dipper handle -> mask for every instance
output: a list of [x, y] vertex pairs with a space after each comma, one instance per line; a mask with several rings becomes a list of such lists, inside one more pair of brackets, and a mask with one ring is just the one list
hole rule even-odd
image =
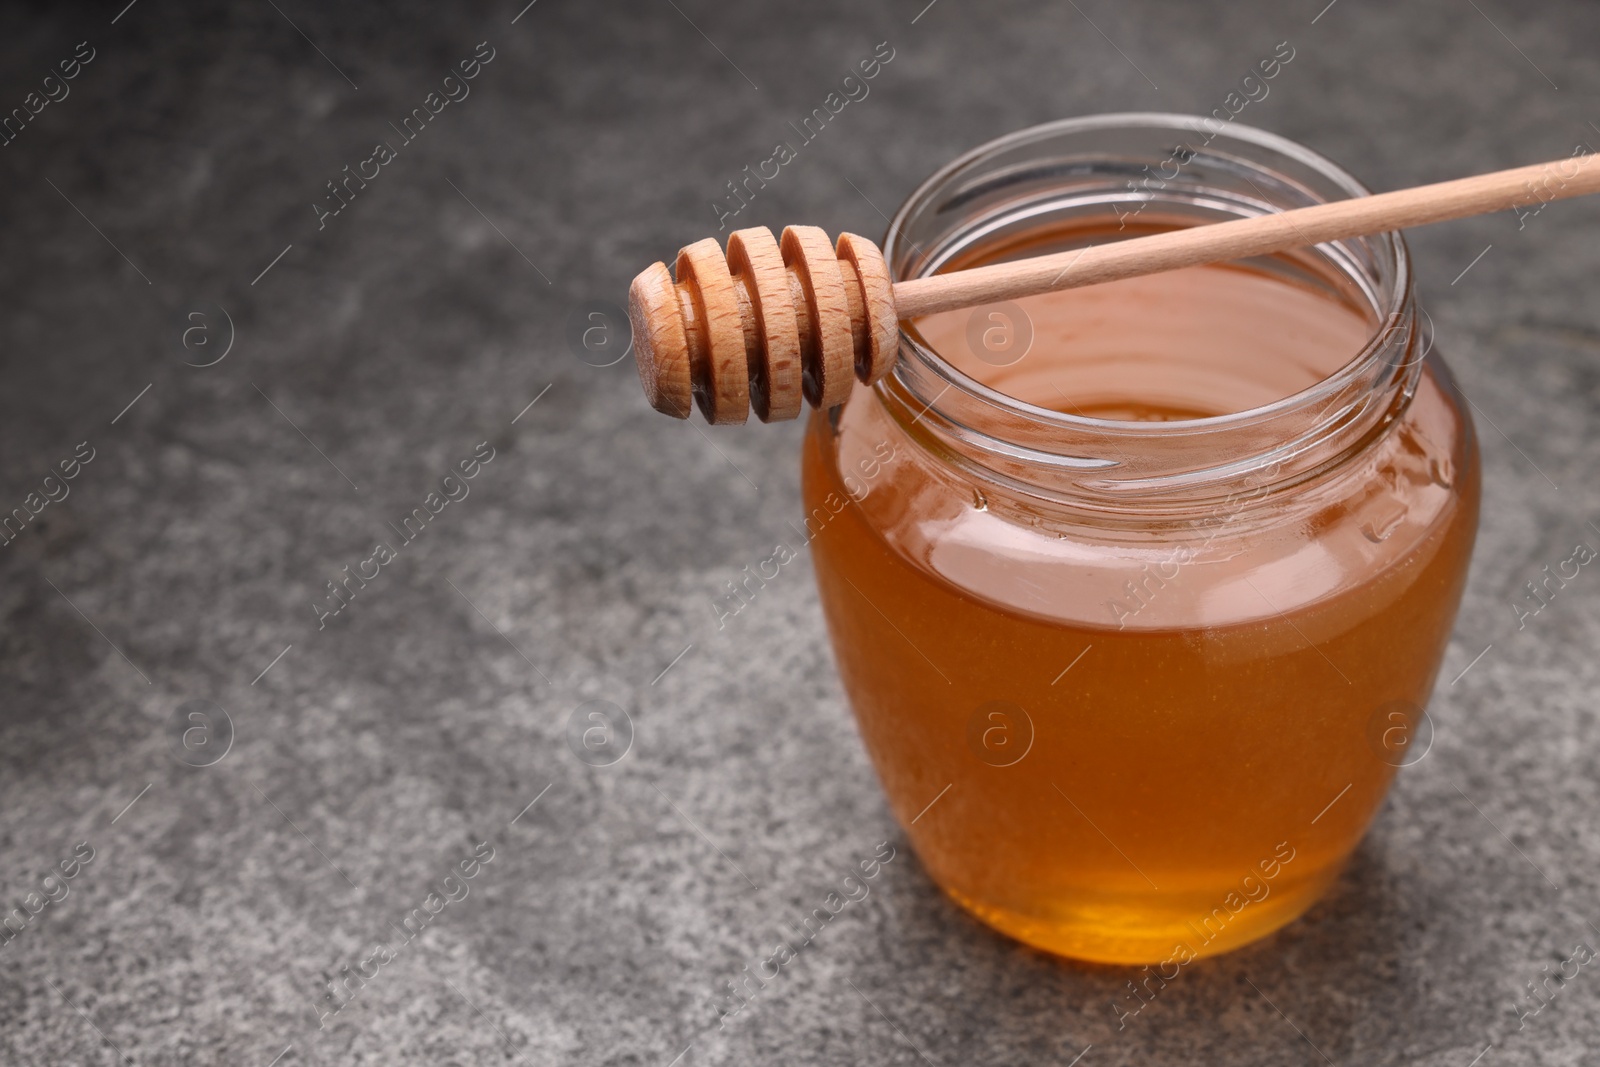
[[646, 395], [657, 411], [687, 419], [693, 398], [711, 423], [743, 423], [752, 405], [763, 422], [796, 417], [802, 395], [814, 407], [833, 406], [849, 395], [851, 373], [869, 385], [886, 375], [898, 353], [898, 320], [1185, 267], [1262, 255], [1401, 228], [1534, 205], [1600, 191], [1600, 161], [1589, 154], [1462, 179], [1190, 228], [894, 283], [879, 247], [863, 237], [843, 233], [834, 245], [817, 227], [788, 226], [778, 242], [766, 227], [734, 231], [724, 252], [712, 238], [682, 248], [676, 261], [676, 280], [659, 261], [634, 278], [628, 299], [636, 359]]

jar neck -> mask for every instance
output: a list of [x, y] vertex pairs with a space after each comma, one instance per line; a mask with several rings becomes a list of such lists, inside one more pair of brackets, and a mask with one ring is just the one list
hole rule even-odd
[[[1268, 271], [1290, 270], [1361, 308], [1371, 327], [1365, 346], [1335, 372], [1292, 396], [1231, 415], [1157, 422], [1102, 420], [1028, 404], [982, 384], [939, 356], [913, 327], [902, 326], [896, 371], [876, 386], [876, 397], [907, 434], [934, 456], [982, 483], [1105, 516], [1185, 516], [1236, 503], [1241, 510], [1336, 471], [1384, 435], [1408, 406], [1431, 342], [1431, 325], [1415, 301], [1407, 250], [1397, 234], [1384, 234], [1324, 245], [1246, 264]], [[1062, 122], [1019, 132], [971, 152], [929, 179], [898, 212], [883, 246], [895, 279], [925, 276], [1030, 230], [1080, 228], [1085, 220], [1141, 216], [1197, 225], [1368, 194], [1364, 186], [1330, 162], [1287, 140], [1245, 127], [1208, 128], [1199, 118], [1169, 115], [1116, 115]]]

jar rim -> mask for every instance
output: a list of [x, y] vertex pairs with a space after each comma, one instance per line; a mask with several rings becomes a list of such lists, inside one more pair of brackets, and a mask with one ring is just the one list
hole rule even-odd
[[[1321, 404], [1339, 420], [1359, 408], [1372, 409], [1373, 394], [1388, 390], [1426, 351], [1427, 343], [1412, 344], [1415, 303], [1411, 262], [1403, 235], [1392, 231], [1317, 246], [1349, 258], [1357, 242], [1379, 261], [1382, 277], [1350, 276], [1363, 286], [1375, 323], [1363, 347], [1335, 371], [1294, 394], [1240, 411], [1198, 418], [1146, 421], [1097, 418], [1032, 404], [995, 389], [960, 370], [901, 324], [897, 368], [875, 387], [881, 399], [903, 392], [923, 407], [918, 417], [943, 414], [940, 404], [947, 393], [956, 392], [955, 401], [1024, 420], [1030, 435], [1050, 440], [1053, 431], [1081, 439], [1085, 433], [1136, 447], [1179, 437], [1219, 437], [1256, 432], [1276, 420], [1290, 421]], [[1175, 136], [1196, 135], [1200, 145], [1188, 159], [1206, 156], [1251, 168], [1256, 174], [1278, 173], [1255, 157], [1266, 156], [1287, 166], [1298, 166], [1323, 185], [1352, 197], [1370, 195], [1370, 190], [1349, 172], [1321, 154], [1280, 135], [1230, 121], [1216, 130], [1208, 129], [1208, 117], [1160, 112], [1125, 112], [1069, 118], [1021, 129], [972, 148], [939, 169], [916, 188], [891, 218], [882, 247], [895, 281], [934, 273], [947, 257], [929, 254], [905, 270], [916, 244], [906, 231], [933, 203], [948, 211], [950, 201], [979, 195], [985, 185], [1009, 181], [1008, 172], [983, 176], [977, 165], [1034, 143], [1083, 134], [1168, 130]], [[992, 456], [1078, 472], [1120, 466], [1115, 461], [1081, 460], [1082, 449], [1069, 454], [990, 435], [950, 418], [965, 442]], [[1174, 481], [1170, 476], [1134, 479], [1145, 490]], [[1296, 191], [1318, 203], [1335, 199], [1301, 184]], [[1405, 361], [1395, 362], [1397, 327], [1405, 330]], [[959, 183], [968, 170], [976, 173], [975, 189], [962, 189]], [[1193, 484], [1200, 472], [1180, 472], [1179, 481]], [[1255, 156], [1227, 154], [1226, 147], [1254, 151]], [[1236, 458], [1241, 462], [1266, 460], [1267, 454]], [[1282, 208], [1263, 202], [1261, 213]], [[1341, 394], [1348, 394], [1349, 402], [1338, 408]], [[1119, 483], [1099, 482], [1101, 490]]]

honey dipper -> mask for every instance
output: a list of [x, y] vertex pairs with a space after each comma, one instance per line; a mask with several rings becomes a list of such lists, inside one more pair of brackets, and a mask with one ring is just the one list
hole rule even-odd
[[869, 239], [845, 232], [834, 243], [816, 226], [789, 226], [777, 241], [765, 226], [730, 233], [725, 251], [710, 237], [680, 249], [674, 277], [660, 261], [638, 274], [629, 288], [629, 311], [641, 383], [654, 409], [679, 418], [689, 417], [692, 396], [711, 424], [744, 423], [752, 406], [761, 421], [790, 420], [800, 413], [802, 395], [814, 408], [836, 405], [849, 395], [852, 376], [869, 385], [890, 371], [898, 351], [898, 320], [1187, 267], [1279, 252], [1306, 246], [1600, 192], [1600, 165], [1591, 154], [1406, 189], [895, 282], [880, 248]]

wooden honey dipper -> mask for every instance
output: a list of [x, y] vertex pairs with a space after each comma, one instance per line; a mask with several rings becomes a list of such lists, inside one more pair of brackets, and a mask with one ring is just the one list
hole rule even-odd
[[855, 378], [870, 385], [889, 372], [898, 353], [899, 320], [1187, 267], [1286, 251], [1300, 247], [1600, 192], [1600, 165], [1591, 154], [1460, 179], [896, 282], [879, 247], [868, 239], [845, 232], [835, 244], [816, 226], [788, 226], [777, 241], [765, 226], [734, 231], [725, 251], [710, 237], [679, 250], [675, 278], [660, 261], [638, 274], [629, 288], [629, 311], [641, 383], [654, 409], [687, 419], [693, 397], [711, 424], [744, 423], [751, 406], [762, 421], [793, 419], [800, 413], [802, 395], [815, 408], [843, 402]]

